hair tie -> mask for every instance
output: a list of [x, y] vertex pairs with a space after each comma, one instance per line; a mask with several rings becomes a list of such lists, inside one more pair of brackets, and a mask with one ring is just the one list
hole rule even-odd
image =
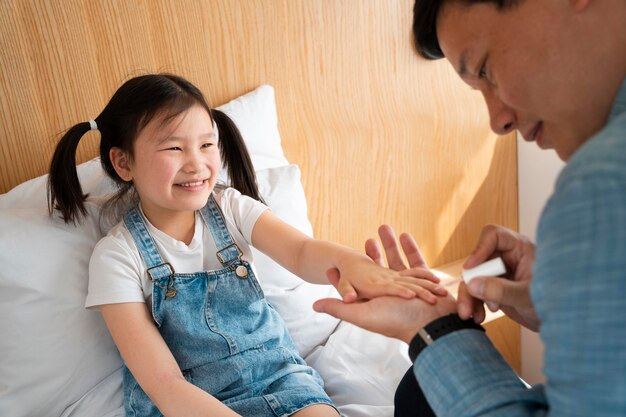
[[96, 121], [92, 119], [88, 120], [88, 121], [90, 125], [90, 130], [98, 130], [98, 127]]

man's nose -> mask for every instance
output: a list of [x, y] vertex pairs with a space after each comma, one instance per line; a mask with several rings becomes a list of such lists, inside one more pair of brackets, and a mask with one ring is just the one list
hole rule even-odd
[[489, 112], [491, 130], [492, 129], [497, 135], [504, 135], [517, 128], [517, 124], [516, 115], [512, 108], [508, 106], [503, 102], [494, 94], [490, 92], [482, 92]]

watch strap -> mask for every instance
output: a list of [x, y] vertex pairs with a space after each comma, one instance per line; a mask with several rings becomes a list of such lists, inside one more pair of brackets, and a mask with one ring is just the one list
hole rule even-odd
[[418, 332], [409, 344], [409, 357], [413, 363], [422, 350], [439, 338], [453, 332], [464, 329], [473, 329], [485, 331], [483, 327], [479, 324], [475, 323], [473, 319], [463, 320], [456, 314], [452, 314], [438, 318], [422, 328]]

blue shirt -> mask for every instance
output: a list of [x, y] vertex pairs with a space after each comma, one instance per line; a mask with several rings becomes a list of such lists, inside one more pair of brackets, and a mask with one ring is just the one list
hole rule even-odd
[[483, 333], [475, 330], [465, 330], [452, 333], [436, 341], [419, 355], [414, 366], [414, 372], [432, 408], [438, 416], [579, 416], [583, 417], [626, 416], [626, 79], [618, 92], [607, 125], [576, 152], [559, 176], [554, 192], [543, 211], [538, 228], [536, 258], [531, 286], [531, 296], [541, 323], [540, 334], [545, 346], [544, 369], [547, 383], [528, 390]]

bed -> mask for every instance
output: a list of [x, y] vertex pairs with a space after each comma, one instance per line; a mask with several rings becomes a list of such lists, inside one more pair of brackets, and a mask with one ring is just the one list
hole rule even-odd
[[[308, 234], [358, 248], [383, 222], [414, 234], [431, 265], [455, 265], [470, 252], [481, 227], [488, 222], [517, 228], [517, 181], [515, 137], [494, 138], [480, 96], [463, 85], [445, 62], [426, 62], [416, 57], [409, 38], [412, 1], [309, 0], [105, 1], [82, 0], [40, 1], [7, 0], [0, 3], [0, 193], [0, 332], [0, 416], [121, 416], [121, 360], [98, 313], [83, 309], [90, 251], [103, 232], [96, 221], [99, 204], [110, 190], [97, 159], [97, 133], [90, 133], [80, 145], [78, 159], [81, 182], [91, 196], [88, 221], [74, 228], [47, 216], [45, 174], [55, 142], [66, 127], [95, 116], [118, 86], [129, 77], [146, 72], [175, 72], [191, 80], [203, 90], [211, 103], [228, 113], [240, 128], [252, 156], [262, 195], [276, 214]], [[256, 252], [254, 260], [266, 295], [284, 317], [301, 354], [324, 378], [326, 389], [346, 417], [393, 416], [393, 390], [409, 365], [405, 345], [313, 312], [310, 305], [317, 298], [336, 295], [331, 287], [309, 285]], [[510, 361], [519, 361], [513, 324], [495, 317], [487, 331]]]

